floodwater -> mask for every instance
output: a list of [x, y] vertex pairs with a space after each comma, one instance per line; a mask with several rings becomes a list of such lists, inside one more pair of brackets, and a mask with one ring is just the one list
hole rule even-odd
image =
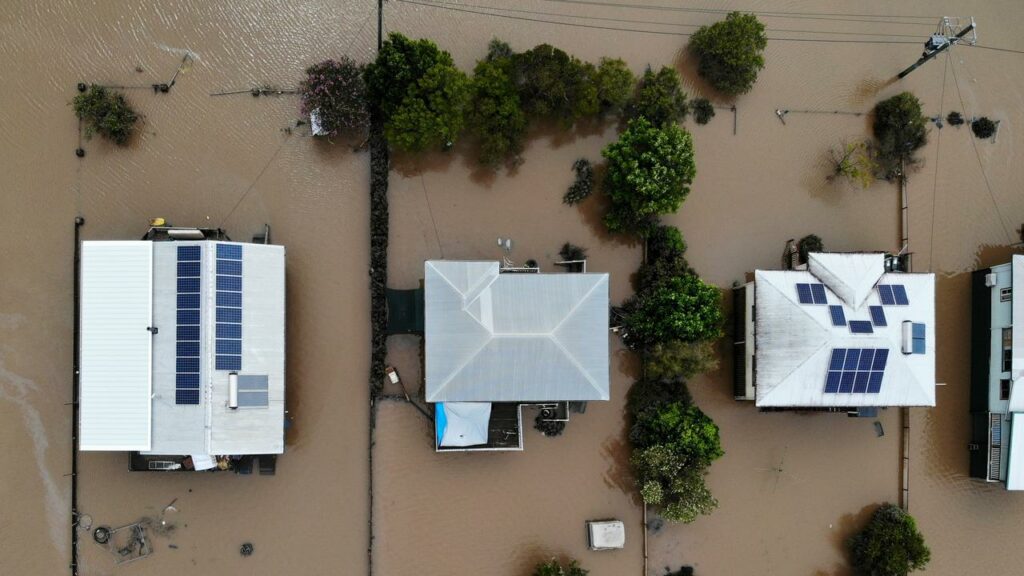
[[[0, 164], [4, 177], [0, 192], [0, 442], [6, 462], [0, 475], [0, 573], [61, 574], [69, 560], [73, 217], [84, 216], [83, 238], [125, 239], [140, 236], [149, 217], [162, 216], [177, 224], [222, 226], [242, 240], [267, 223], [288, 251], [289, 443], [275, 476], [129, 475], [123, 455], [83, 453], [79, 460], [79, 507], [95, 524], [122, 525], [175, 506], [152, 557], [120, 568], [82, 532], [81, 573], [365, 574], [368, 538], [368, 427], [367, 152], [352, 151], [352, 142], [317, 143], [298, 127], [296, 97], [209, 96], [211, 92], [296, 84], [305, 65], [332, 55], [371, 59], [376, 42], [375, 2], [13, 2], [0, 15]], [[869, 133], [865, 116], [817, 112], [865, 112], [878, 99], [910, 88], [923, 100], [928, 115], [958, 110], [1002, 120], [996, 143], [972, 139], [967, 128], [933, 128], [922, 166], [909, 180], [908, 232], [915, 270], [938, 273], [938, 407], [910, 411], [910, 507], [933, 551], [929, 574], [1014, 573], [1020, 562], [1011, 551], [1024, 534], [1024, 496], [967, 479], [969, 292], [966, 271], [1004, 260], [1024, 214], [1021, 179], [1024, 55], [961, 46], [895, 84], [888, 80], [920, 54], [920, 44], [874, 44], [875, 40], [919, 42], [946, 10], [977, 18], [982, 45], [1022, 50], [1015, 27], [1024, 9], [1013, 1], [858, 3], [856, 8], [820, 1], [752, 0], [738, 7], [766, 12], [770, 39], [758, 85], [706, 126], [693, 126], [699, 174], [680, 213], [667, 219], [684, 230], [692, 266], [724, 289], [756, 267], [777, 266], [785, 240], [816, 232], [832, 250], [900, 250], [899, 192], [884, 182], [862, 191], [824, 182], [827, 147]], [[515, 576], [549, 556], [574, 556], [596, 576], [642, 572], [642, 513], [629, 486], [622, 400], [636, 366], [614, 343], [611, 403], [593, 403], [555, 440], [529, 431], [522, 454], [434, 455], [428, 422], [409, 405], [388, 399], [378, 406], [374, 471], [374, 574], [482, 573]], [[872, 423], [831, 415], [763, 414], [730, 399], [728, 367], [690, 383], [697, 401], [720, 424], [726, 455], [712, 467], [709, 484], [721, 505], [710, 517], [650, 534], [648, 574], [689, 563], [702, 574], [845, 574], [842, 542], [880, 502], [900, 500], [900, 416], [894, 409], [880, 414], [885, 436], [877, 438]], [[568, 135], [537, 129], [517, 170], [492, 174], [478, 170], [464, 145], [452, 153], [393, 159], [390, 285], [415, 287], [425, 258], [501, 258], [495, 237], [513, 238], [512, 260], [535, 259], [549, 271], [563, 241], [589, 248], [588, 270], [611, 273], [612, 300], [627, 298], [641, 250], [601, 234], [596, 199], [575, 210], [560, 203], [576, 157], [596, 159], [616, 128], [608, 124]], [[622, 56], [638, 74], [646, 65], [679, 67], [692, 94], [704, 91], [679, 36], [721, 16], [704, 11], [540, 1], [432, 6], [394, 0], [385, 5], [385, 30], [434, 38], [467, 71], [495, 35], [522, 49], [547, 41], [586, 59]], [[79, 136], [68, 104], [78, 81], [141, 86], [169, 80], [185, 54], [192, 54], [169, 94], [131, 88], [127, 96], [146, 118], [142, 136], [126, 150], [89, 140], [85, 159], [74, 158]], [[584, 519], [615, 516], [627, 522], [627, 549], [609, 554], [585, 551]], [[392, 360], [415, 388], [417, 342], [393, 338]], [[252, 558], [237, 553], [244, 541], [255, 545]], [[700, 8], [730, 8], [711, 0]], [[774, 110], [792, 110], [781, 123]]]

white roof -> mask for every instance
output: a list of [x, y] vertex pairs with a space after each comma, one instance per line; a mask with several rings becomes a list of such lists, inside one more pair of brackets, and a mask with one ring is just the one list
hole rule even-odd
[[[148, 347], [119, 349], [116, 360], [100, 365], [95, 364], [96, 353], [82, 342], [82, 367], [91, 366], [88, 376], [83, 368], [81, 387], [83, 400], [103, 389], [102, 382], [125, 378], [128, 370], [145, 375], [146, 444], [81, 445], [83, 450], [136, 450], [150, 454], [181, 455], [219, 455], [280, 453], [284, 451], [285, 353], [285, 252], [282, 246], [204, 241], [138, 242], [83, 242], [83, 278], [87, 266], [103, 265], [92, 275], [93, 281], [116, 287], [118, 294], [105, 308], [82, 297], [82, 318], [119, 316], [123, 302], [144, 301], [145, 323], [141, 329]], [[179, 385], [179, 273], [178, 248], [196, 247], [199, 251], [198, 303], [198, 352], [192, 352], [198, 365], [193, 402], [179, 402], [178, 395], [184, 387]], [[232, 307], [240, 313], [235, 320], [241, 335], [218, 339], [218, 246], [241, 247], [241, 259], [231, 263], [242, 276]], [[240, 347], [239, 408], [228, 408], [228, 382], [231, 369], [217, 367], [217, 346], [230, 338]], [[135, 331], [108, 321], [101, 326], [105, 338], [125, 338]], [[144, 273], [139, 262], [109, 248], [116, 245], [131, 247], [132, 254], [145, 255], [147, 264]], [[82, 429], [96, 426], [93, 417], [82, 411]], [[134, 275], [145, 275], [146, 282], [125, 282]], [[126, 403], [122, 390], [111, 395]], [[144, 330], [150, 324], [158, 329], [154, 335]], [[254, 406], [250, 399], [267, 399]], [[87, 254], [95, 255], [87, 265]]]
[[151, 359], [152, 337], [147, 328], [152, 325], [152, 254], [146, 242], [84, 242], [81, 251], [80, 388], [80, 450], [149, 450], [151, 442]]
[[1024, 449], [1019, 447], [1024, 447], [1024, 414], [1018, 412], [1011, 415], [1011, 419], [1009, 444], [1011, 452], [1007, 465], [1006, 478], [1005, 485], [1008, 490], [1024, 490]]
[[497, 262], [429, 261], [425, 263], [426, 401], [431, 402], [463, 401], [470, 402], [589, 400], [609, 400], [608, 309], [608, 274], [501, 274]]
[[[755, 271], [755, 311], [756, 405], [762, 407], [784, 407], [935, 406], [935, 297], [934, 274], [885, 273], [883, 254], [812, 253], [807, 271]], [[873, 350], [887, 350], [878, 392], [825, 392], [835, 350]], [[925, 325], [925, 349], [923, 354], [903, 354], [904, 321]], [[910, 303], [906, 305], [883, 304], [878, 289], [880, 285], [903, 285]], [[800, 303], [797, 284], [822, 284], [828, 303]], [[870, 322], [871, 333], [853, 333], [848, 325], [850, 320]], [[838, 327], [832, 324], [830, 306], [840, 306], [846, 322]], [[869, 307], [882, 307], [886, 322], [884, 326], [873, 323]]]
[[1011, 378], [1015, 379], [1024, 378], [1024, 320], [1017, 321], [1024, 318], [1024, 255], [1012, 255], [1012, 317], [1012, 351]]
[[625, 527], [622, 521], [614, 520], [609, 521], [590, 521], [587, 523], [589, 534], [589, 539], [590, 547], [595, 550], [614, 549], [620, 549], [624, 547], [625, 543]]

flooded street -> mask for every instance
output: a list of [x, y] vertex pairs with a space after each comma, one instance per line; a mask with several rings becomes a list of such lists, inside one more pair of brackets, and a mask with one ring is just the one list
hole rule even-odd
[[[66, 574], [70, 557], [73, 283], [73, 218], [84, 216], [83, 239], [135, 239], [157, 215], [177, 225], [222, 227], [237, 240], [246, 240], [268, 223], [288, 254], [288, 445], [273, 477], [214, 474], [129, 474], [125, 454], [82, 453], [79, 458], [79, 509], [97, 525], [120, 526], [174, 507], [152, 557], [121, 568], [81, 530], [81, 574], [366, 574], [369, 537], [369, 431], [368, 154], [349, 143], [314, 141], [298, 120], [297, 96], [209, 95], [264, 85], [292, 90], [312, 62], [345, 54], [365, 63], [376, 53], [376, 1], [76, 3], [14, 1], [1, 13], [0, 170], [0, 443], [6, 462], [0, 474], [0, 574]], [[1024, 216], [1019, 153], [1024, 147], [1024, 54], [960, 46], [895, 84], [888, 80], [914, 60], [941, 15], [975, 16], [982, 46], [1024, 50], [1015, 28], [1024, 8], [1013, 1], [866, 3], [846, 7], [827, 1], [753, 0], [736, 7], [762, 12], [770, 40], [758, 84], [735, 104], [718, 100], [717, 116], [706, 126], [687, 125], [694, 135], [698, 176], [681, 211], [666, 219], [684, 232], [691, 266], [723, 289], [755, 268], [777, 268], [785, 240], [816, 232], [829, 250], [901, 250], [900, 192], [883, 181], [864, 191], [825, 182], [828, 147], [869, 135], [868, 110], [881, 98], [912, 89], [930, 116], [956, 110], [1001, 120], [997, 142], [974, 140], [967, 127], [932, 128], [921, 166], [909, 179], [909, 245], [915, 270], [937, 273], [938, 407], [910, 410], [910, 508], [933, 552], [927, 574], [1012, 573], [1020, 569], [1012, 551], [1024, 534], [1024, 496], [967, 478], [970, 269], [1006, 261]], [[387, 399], [378, 406], [374, 463], [374, 574], [390, 575], [478, 573], [518, 576], [549, 556], [574, 556], [596, 576], [640, 573], [644, 562], [642, 516], [629, 476], [623, 405], [636, 363], [613, 339], [611, 402], [592, 402], [558, 439], [545, 438], [529, 427], [522, 454], [434, 454], [430, 422], [406, 403]], [[721, 504], [712, 515], [650, 534], [648, 575], [692, 564], [699, 574], [847, 574], [842, 543], [880, 501], [900, 501], [900, 413], [880, 412], [885, 435], [877, 438], [872, 422], [825, 414], [760, 413], [731, 399], [729, 355], [719, 371], [690, 382], [696, 401], [720, 425], [725, 456], [712, 466], [708, 485]], [[517, 170], [495, 174], [478, 169], [468, 141], [451, 153], [392, 158], [389, 286], [416, 288], [426, 259], [501, 259], [496, 237], [512, 237], [514, 262], [535, 259], [549, 272], [564, 241], [588, 248], [588, 271], [609, 272], [612, 302], [628, 297], [641, 248], [603, 235], [597, 198], [571, 209], [561, 202], [576, 157], [596, 160], [617, 129], [610, 124], [566, 134], [537, 126]], [[598, 2], [453, 3], [391, 0], [385, 5], [384, 30], [433, 39], [468, 71], [494, 36], [521, 50], [546, 41], [587, 60], [621, 56], [637, 74], [647, 66], [676, 65], [692, 95], [706, 92], [683, 48], [685, 36], [734, 5], [714, 0], [695, 8], [601, 6]], [[122, 150], [93, 138], [78, 160], [79, 133], [70, 105], [78, 81], [143, 87], [124, 91], [145, 122], [134, 144]], [[625, 551], [587, 552], [583, 520], [607, 517], [627, 522]], [[417, 388], [418, 340], [391, 338], [391, 360]], [[147, 86], [170, 79], [190, 53], [168, 94], [155, 94]], [[250, 558], [238, 554], [245, 541], [256, 549]]]

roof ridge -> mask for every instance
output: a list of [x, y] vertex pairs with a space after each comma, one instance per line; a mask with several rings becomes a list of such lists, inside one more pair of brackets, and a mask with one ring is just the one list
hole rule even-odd
[[601, 283], [601, 276], [592, 285], [585, 294], [580, 297], [573, 306], [554, 327], [550, 330], [549, 334], [554, 335], [568, 319], [574, 315], [584, 302], [588, 300], [593, 293]]
[[571, 363], [575, 366], [579, 372], [596, 392], [600, 395], [602, 392], [599, 386], [581, 364], [557, 338], [552, 334], [548, 336], [548, 337]]

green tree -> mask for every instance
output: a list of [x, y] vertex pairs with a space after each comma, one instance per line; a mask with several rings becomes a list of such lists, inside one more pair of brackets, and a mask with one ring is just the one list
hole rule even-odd
[[470, 82], [465, 74], [450, 64], [439, 63], [432, 67], [412, 86], [402, 102], [385, 123], [385, 135], [390, 143], [400, 149], [411, 151], [420, 151], [433, 148], [449, 147], [454, 143], [464, 124], [466, 110], [470, 96]]
[[646, 251], [645, 258], [637, 273], [637, 284], [640, 292], [646, 291], [666, 278], [688, 274], [696, 274], [689, 266], [685, 258], [686, 245], [679, 230], [673, 226], [659, 225], [651, 229], [646, 238]]
[[866, 528], [848, 541], [851, 562], [856, 572], [866, 576], [904, 576], [913, 571], [924, 569], [930, 559], [930, 551], [917, 527], [914, 518], [898, 507], [891, 504], [884, 504], [875, 511]]
[[468, 114], [468, 124], [480, 142], [479, 160], [482, 165], [493, 166], [521, 152], [527, 125], [527, 120], [521, 106], [518, 92], [512, 76], [512, 62], [510, 56], [497, 56], [505, 51], [496, 46], [494, 40], [488, 58], [477, 63], [474, 71], [472, 105]]
[[659, 126], [669, 123], [677, 123], [683, 121], [688, 112], [687, 96], [682, 88], [679, 76], [675, 69], [666, 66], [661, 68], [657, 73], [648, 68], [639, 82], [633, 98], [627, 106], [627, 114], [628, 118], [644, 117], [654, 125]]
[[602, 187], [612, 203], [604, 220], [610, 232], [631, 232], [645, 234], [650, 232], [658, 215], [675, 212], [689, 193], [689, 186], [696, 174], [692, 137], [687, 131], [672, 123], [658, 128], [643, 117], [631, 120], [618, 140], [603, 148], [602, 155], [608, 162]]
[[694, 120], [701, 125], [707, 124], [715, 115], [715, 109], [712, 103], [707, 98], [697, 98], [692, 101], [692, 108]]
[[719, 361], [712, 342], [707, 341], [693, 342], [675, 341], [654, 344], [648, 351], [644, 363], [645, 372], [648, 377], [660, 379], [665, 378], [690, 378], [696, 375], [713, 371], [718, 368]]
[[995, 135], [997, 128], [997, 124], [987, 117], [980, 117], [971, 122], [971, 128], [976, 137], [983, 139], [990, 138]]
[[399, 33], [391, 33], [382, 46], [375, 61], [366, 66], [364, 75], [369, 100], [375, 111], [380, 113], [385, 121], [401, 106], [406, 96], [429, 70], [438, 64], [452, 66], [452, 60], [449, 54], [440, 50], [434, 43], [426, 39], [412, 40]]
[[591, 193], [593, 189], [594, 175], [594, 170], [590, 161], [584, 158], [579, 158], [574, 162], [573, 167], [575, 174], [575, 178], [573, 183], [568, 189], [563, 198], [563, 202], [568, 205], [575, 205], [586, 199]]
[[520, 93], [520, 100], [527, 115], [555, 119], [568, 126], [580, 119], [597, 114], [600, 108], [600, 99], [593, 77], [596, 71], [593, 65], [583, 62], [561, 50], [547, 44], [541, 44], [532, 49], [514, 56], [515, 80]]
[[749, 92], [755, 83], [758, 73], [764, 66], [764, 59], [762, 53], [767, 44], [764, 24], [754, 15], [734, 11], [727, 16], [725, 20], [699, 29], [691, 38], [690, 47], [699, 58], [698, 73], [717, 90], [727, 95], [737, 95]]
[[344, 130], [363, 129], [368, 123], [367, 97], [362, 68], [350, 58], [342, 57], [339, 61], [327, 60], [313, 65], [306, 69], [306, 78], [301, 82], [299, 90], [301, 97], [301, 111], [304, 117], [317, 110], [322, 128], [333, 136]]
[[873, 129], [877, 144], [877, 159], [881, 174], [886, 178], [905, 176], [905, 168], [919, 163], [914, 153], [927, 143], [926, 119], [922, 113], [920, 101], [910, 92], [904, 92], [878, 103], [875, 107]]
[[875, 161], [871, 147], [866, 142], [847, 142], [837, 148], [835, 147], [830, 150], [830, 161], [833, 171], [826, 179], [831, 182], [839, 178], [843, 178], [865, 189], [870, 187], [875, 182], [875, 175], [878, 170], [878, 165]]
[[824, 252], [824, 244], [820, 237], [814, 234], [810, 234], [801, 238], [797, 244], [800, 261], [804, 263], [808, 263], [808, 254], [814, 252]]
[[546, 562], [538, 564], [534, 569], [533, 576], [586, 576], [590, 572], [580, 567], [576, 560], [571, 560], [568, 565], [563, 566], [557, 559], [553, 558]]
[[602, 58], [593, 77], [596, 87], [600, 113], [616, 113], [622, 110], [629, 100], [634, 87], [635, 79], [631, 71], [622, 59]]
[[634, 415], [634, 421], [630, 431], [630, 439], [634, 446], [642, 449], [657, 446], [669, 447], [684, 467], [701, 467], [706, 466], [723, 455], [717, 425], [695, 405], [681, 401], [655, 404]]
[[715, 340], [720, 336], [723, 317], [720, 305], [720, 293], [717, 287], [706, 284], [695, 274], [686, 274], [667, 278], [637, 295], [624, 305], [623, 340], [632, 350], [647, 350], [654, 344], [674, 341], [695, 342], [705, 340]]
[[123, 95], [99, 85], [91, 85], [86, 91], [76, 96], [73, 101], [73, 108], [78, 118], [83, 121], [87, 139], [97, 133], [120, 146], [127, 145], [134, 131], [135, 125], [139, 117], [129, 105]]

